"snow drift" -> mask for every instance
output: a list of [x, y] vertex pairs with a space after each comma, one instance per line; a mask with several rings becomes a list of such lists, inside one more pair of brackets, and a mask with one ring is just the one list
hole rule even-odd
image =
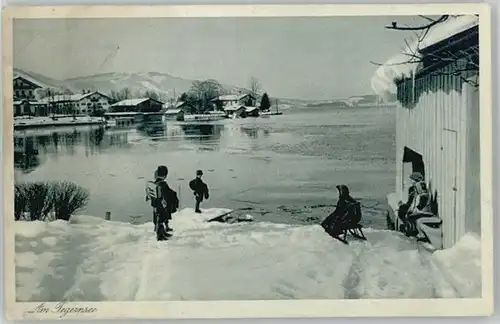
[[350, 245], [346, 246], [327, 235], [319, 225], [299, 226], [259, 222], [230, 224], [205, 221], [228, 211], [223, 209], [208, 209], [197, 215], [192, 209], [184, 209], [173, 215], [174, 236], [168, 241], [156, 242], [151, 223], [140, 225], [108, 221], [91, 216], [74, 216], [70, 222], [15, 222], [16, 255], [16, 292], [18, 301], [97, 301], [220, 300], [360, 298], [407, 298], [460, 297], [460, 293], [451, 288], [447, 276], [454, 275], [454, 282], [461, 284], [469, 295], [480, 296], [480, 279], [479, 245], [468, 238], [453, 250], [438, 252], [432, 257], [443, 260], [441, 270], [437, 270], [430, 256], [419, 252], [414, 242], [396, 232], [365, 229], [368, 242], [351, 240]]

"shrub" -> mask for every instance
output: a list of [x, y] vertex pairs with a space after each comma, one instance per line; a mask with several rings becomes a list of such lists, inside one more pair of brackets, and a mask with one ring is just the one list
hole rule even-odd
[[49, 216], [52, 210], [55, 215], [55, 219], [60, 219], [68, 221], [74, 212], [86, 206], [89, 198], [89, 192], [84, 188], [74, 183], [65, 181], [59, 182], [43, 182], [23, 183], [15, 184], [15, 204], [14, 208], [15, 220], [19, 220], [23, 219], [23, 215], [26, 211], [29, 215], [27, 220], [49, 220]]
[[23, 215], [27, 208], [28, 199], [27, 196], [27, 185], [23, 183], [19, 184], [15, 184], [14, 189], [14, 197], [15, 195], [14, 204], [14, 210], [15, 220], [20, 220], [23, 216]]
[[52, 196], [52, 189], [50, 184], [46, 182], [35, 182], [28, 185], [26, 189], [27, 203], [27, 210], [30, 216], [30, 220], [44, 220], [53, 207], [54, 201], [51, 196]]
[[63, 181], [54, 183], [54, 192], [53, 196], [55, 216], [56, 219], [60, 219], [68, 221], [73, 213], [78, 210], [86, 206], [88, 202], [89, 196], [89, 192], [84, 188], [74, 183], [66, 181]]

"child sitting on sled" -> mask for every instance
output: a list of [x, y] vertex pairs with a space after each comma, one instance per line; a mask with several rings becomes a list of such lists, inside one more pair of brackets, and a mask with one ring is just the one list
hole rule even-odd
[[[349, 190], [346, 185], [337, 185], [336, 187], [338, 191], [339, 197], [335, 210], [328, 216], [324, 220], [321, 225], [329, 235], [346, 243], [345, 239], [348, 231], [357, 238], [366, 239], [361, 230], [361, 226], [359, 223], [362, 217], [360, 203], [350, 196]], [[339, 238], [341, 234], [344, 234], [344, 239]], [[359, 234], [355, 232], [359, 230]]]

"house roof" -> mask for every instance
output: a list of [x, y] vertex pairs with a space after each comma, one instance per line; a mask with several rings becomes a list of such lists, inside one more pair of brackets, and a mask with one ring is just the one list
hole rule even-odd
[[95, 92], [91, 92], [83, 94], [82, 93], [69, 95], [70, 94], [56, 95], [52, 96], [41, 99], [41, 101], [46, 102], [50, 102], [71, 101], [79, 101], [89, 96], [97, 93], [98, 94], [104, 97], [109, 98], [109, 97], [105, 95], [98, 91], [93, 91]]
[[46, 87], [46, 85], [42, 83], [27, 75], [19, 73], [20, 72], [14, 72], [13, 76], [13, 80], [16, 80], [17, 78], [21, 78], [34, 85], [38, 87], [38, 88], [42, 88]]
[[228, 101], [241, 100], [241, 99], [246, 97], [249, 96], [255, 99], [255, 98], [253, 95], [249, 94], [232, 94], [230, 95], [223, 95], [213, 99], [212, 101]]
[[111, 105], [112, 107], [117, 106], [135, 106], [144, 102], [148, 100], [153, 100], [150, 98], [137, 98], [133, 99], [129, 99], [123, 100], [112, 105]]
[[183, 111], [180, 109], [169, 109], [165, 111], [165, 114], [177, 114]]
[[241, 105], [231, 105], [233, 106], [228, 106], [223, 109], [226, 111], [235, 111], [241, 109], [245, 109], [245, 106]]
[[184, 101], [178, 101], [180, 102], [176, 103], [175, 107], [181, 107], [185, 105], [193, 106], [189, 103]]
[[397, 90], [394, 81], [399, 78], [408, 77], [415, 74], [419, 65], [418, 59], [412, 58], [416, 55], [420, 55], [420, 51], [437, 44], [445, 40], [472, 28], [479, 24], [479, 18], [475, 15], [465, 15], [461, 16], [451, 16], [446, 20], [431, 27], [425, 35], [423, 39], [414, 41], [401, 52], [391, 57], [383, 64], [377, 68], [371, 79], [371, 85], [373, 92], [384, 99], [389, 94], [395, 94]]

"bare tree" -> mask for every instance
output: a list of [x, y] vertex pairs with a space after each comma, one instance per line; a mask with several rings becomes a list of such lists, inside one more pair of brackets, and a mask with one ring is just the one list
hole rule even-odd
[[252, 76], [250, 79], [249, 84], [250, 90], [250, 92], [256, 99], [260, 90], [260, 83], [257, 78], [256, 78]]
[[[456, 65], [452, 72], [448, 73], [441, 70], [434, 71], [432, 74], [437, 75], [452, 75], [457, 76], [463, 81], [477, 88], [479, 87], [479, 77], [477, 74], [474, 81], [466, 77], [468, 72], [477, 72], [479, 69], [479, 45], [475, 44], [467, 49], [456, 52], [447, 50], [434, 53], [426, 53], [425, 56], [426, 63], [436, 64], [437, 63], [455, 63]], [[424, 58], [420, 51], [421, 47], [431, 28], [448, 20], [451, 15], [442, 15], [436, 19], [420, 15], [422, 19], [426, 20], [425, 24], [414, 26], [401, 26], [395, 21], [389, 26], [384, 27], [388, 29], [400, 31], [412, 31], [416, 39], [412, 43], [407, 39], [405, 39], [405, 47], [402, 54], [407, 57], [399, 62], [388, 64], [377, 63], [372, 61], [371, 63], [379, 66], [386, 65], [396, 65], [417, 64], [424, 63]]]
[[203, 112], [208, 110], [212, 107], [211, 100], [221, 95], [223, 91], [223, 87], [218, 81], [211, 79], [203, 81], [193, 81], [192, 85], [188, 95], [195, 97], [198, 104], [199, 112]]
[[156, 92], [152, 90], [145, 90], [144, 92], [140, 91], [137, 92], [137, 97], [142, 97], [149, 98], [165, 103], [168, 101], [168, 97], [167, 97], [166, 93], [160, 92]]
[[114, 103], [124, 100], [132, 98], [132, 93], [130, 89], [128, 88], [124, 88], [118, 91], [112, 90], [110, 93], [110, 97]]
[[68, 88], [56, 88], [51, 87], [47, 88], [40, 88], [36, 90], [35, 91], [35, 95], [40, 98], [45, 98], [52, 97], [56, 95], [70, 95], [74, 94], [72, 90]]

